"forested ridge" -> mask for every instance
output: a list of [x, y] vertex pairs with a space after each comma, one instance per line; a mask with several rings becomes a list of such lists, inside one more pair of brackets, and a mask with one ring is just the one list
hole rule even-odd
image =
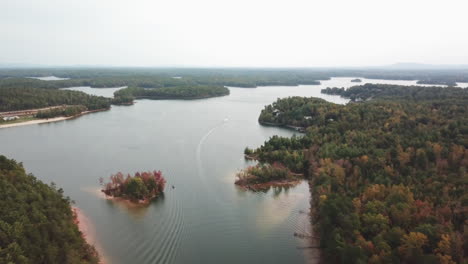
[[227, 95], [229, 94], [229, 89], [225, 87], [221, 86], [177, 86], [179, 87], [162, 88], [152, 89], [148, 89], [135, 87], [131, 87], [119, 90], [114, 95], [117, 100], [125, 101], [129, 101], [133, 99], [133, 98], [138, 99], [144, 98], [151, 99], [193, 99], [206, 98]]
[[70, 205], [70, 199], [63, 196], [63, 191], [52, 184], [51, 186], [43, 183], [32, 175], [26, 173], [21, 164], [8, 159], [4, 156], [0, 156], [0, 263], [13, 263], [18, 264], [29, 263], [33, 264], [66, 263], [98, 263], [97, 253], [94, 248], [86, 243], [76, 224]]
[[[283, 85], [316, 84], [321, 80], [326, 80], [332, 77], [359, 77], [373, 79], [402, 80], [417, 80], [421, 83], [430, 84], [439, 84], [452, 85], [456, 82], [468, 82], [468, 69], [464, 68], [456, 69], [416, 69], [376, 68], [349, 69], [329, 68], [152, 68], [124, 67], [76, 68], [69, 67], [65, 68], [6, 68], [0, 69], [0, 79], [10, 78], [40, 76], [54, 76], [72, 79], [54, 82], [76, 86], [113, 87], [119, 86], [156, 87], [178, 86], [190, 84], [207, 85], [218, 85], [244, 87], [251, 87], [271, 85]], [[172, 77], [182, 77], [177, 79]]]
[[106, 109], [110, 107], [111, 103], [111, 99], [107, 98], [90, 95], [78, 91], [62, 90], [35, 88], [0, 88], [0, 111], [10, 111], [30, 109], [62, 105], [83, 105], [89, 110]]
[[63, 86], [54, 84], [50, 85], [47, 83], [55, 81], [38, 81], [46, 83], [43, 87], [37, 83], [38, 80], [25, 80], [19, 79], [12, 82], [10, 80], [4, 86], [0, 85], [0, 111], [10, 111], [31, 109], [62, 105], [80, 105], [85, 106], [87, 110], [107, 109], [113, 104], [128, 104], [132, 103], [134, 99], [142, 98], [159, 99], [197, 99], [228, 95], [230, 90], [222, 86], [203, 86], [199, 85], [189, 86], [181, 86], [154, 88], [131, 87], [122, 89], [116, 92], [114, 99], [90, 95], [79, 91], [61, 90], [57, 88]]
[[187, 73], [182, 76], [173, 76], [166, 74], [159, 73], [153, 74], [146, 74], [122, 72], [121, 75], [94, 75], [84, 78], [77, 76], [73, 79], [48, 81], [29, 78], [12, 77], [10, 78], [0, 78], [0, 87], [17, 87], [15, 88], [28, 87], [53, 89], [82, 86], [89, 86], [99, 88], [129, 86], [129, 87], [152, 88], [174, 87], [187, 86], [230, 86], [252, 88], [259, 86], [277, 85], [294, 86], [301, 84], [320, 84], [319, 79], [329, 79], [328, 75], [318, 74], [305, 74], [298, 72], [266, 72], [260, 71], [233, 73], [227, 72], [218, 74], [215, 72], [207, 73], [195, 71]]
[[354, 86], [347, 89], [341, 88], [330, 88], [322, 89], [321, 92], [326, 94], [337, 95], [344, 97], [349, 98], [353, 101], [366, 100], [374, 98], [378, 98], [382, 99], [387, 98], [391, 100], [400, 99], [411, 100], [416, 101], [437, 100], [454, 98], [468, 100], [468, 89], [455, 87], [435, 87], [413, 86], [406, 86], [382, 84], [364, 84], [366, 85]]
[[[104, 87], [111, 87], [128, 86], [146, 88], [177, 87], [178, 86], [230, 86], [252, 88], [259, 86], [276, 85], [295, 86], [301, 84], [320, 84], [319, 80], [326, 80], [330, 78], [329, 74], [321, 72], [313, 72], [305, 70], [298, 70], [284, 69], [280, 70], [268, 69], [157, 69], [145, 68], [113, 69], [77, 69], [73, 70], [55, 69], [7, 70], [0, 70], [0, 87], [3, 85], [20, 87], [25, 85], [32, 86], [39, 88], [58, 88], [79, 86]], [[21, 78], [31, 76], [48, 76], [49, 74], [72, 79], [65, 80], [45, 81], [29, 78]]]
[[305, 136], [289, 138], [274, 136], [257, 149], [248, 152], [262, 162], [282, 164], [294, 172], [302, 172], [310, 179], [314, 204], [313, 220], [320, 235], [320, 244], [323, 249], [326, 263], [466, 263], [468, 252], [468, 173], [468, 104], [466, 100], [466, 92], [459, 89], [449, 89], [385, 86], [378, 85], [373, 88], [366, 86], [349, 89], [348, 96], [359, 95], [355, 98], [374, 98], [373, 100], [345, 105], [336, 105], [317, 98], [295, 97], [280, 99], [262, 111], [259, 120], [280, 125], [302, 126], [308, 128]]
[[[327, 80], [333, 77], [358, 76], [368, 78], [393, 79], [400, 80], [418, 80], [422, 83], [446, 84], [452, 85], [456, 82], [468, 82], [468, 70], [455, 70], [447, 71], [439, 70], [417, 71], [384, 70], [314, 69], [301, 68], [255, 69], [230, 68], [202, 69], [141, 68], [40, 68], [36, 69], [0, 69], [0, 95], [3, 100], [0, 104], [2, 111], [27, 109], [26, 107], [36, 108], [66, 103], [71, 100], [66, 98], [69, 94], [62, 92], [60, 88], [87, 86], [99, 88], [126, 86], [130, 88], [120, 92], [114, 100], [97, 99], [92, 97], [83, 99], [77, 104], [84, 105], [90, 110], [94, 110], [96, 103], [103, 107], [103, 104], [131, 104], [134, 98], [144, 97], [155, 99], [195, 99], [216, 96], [227, 95], [228, 91], [224, 86], [253, 88], [260, 86], [294, 86], [303, 84], [316, 85], [320, 84], [320, 80]], [[52, 75], [70, 79], [48, 81], [28, 78], [32, 76], [49, 76]], [[33, 100], [30, 95], [39, 99]]]

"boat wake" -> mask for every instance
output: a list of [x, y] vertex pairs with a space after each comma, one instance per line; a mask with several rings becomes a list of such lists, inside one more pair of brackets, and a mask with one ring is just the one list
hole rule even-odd
[[203, 166], [203, 164], [201, 154], [202, 147], [207, 138], [217, 129], [221, 127], [229, 121], [229, 120], [230, 119], [226, 118], [224, 120], [216, 125], [207, 132], [200, 140], [197, 146], [196, 153], [197, 165], [197, 169], [198, 175], [203, 185], [207, 192], [208, 193], [216, 199], [214, 200], [220, 203], [224, 203], [213, 193], [212, 188], [210, 188], [207, 180]]

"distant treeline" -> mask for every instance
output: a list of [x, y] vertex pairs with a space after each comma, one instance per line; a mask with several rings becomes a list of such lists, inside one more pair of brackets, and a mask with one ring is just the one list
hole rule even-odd
[[0, 155], [0, 263], [16, 263], [20, 264], [35, 263], [98, 263], [98, 257], [94, 248], [86, 243], [75, 222], [75, 218], [71, 208], [71, 202], [69, 198], [63, 196], [63, 190], [57, 188], [54, 184], [50, 186], [42, 182], [30, 174], [26, 174], [21, 164]]
[[71, 80], [53, 81], [65, 86], [60, 87], [82, 86], [103, 87], [132, 86], [149, 88], [158, 87], [193, 85], [218, 85], [244, 87], [252, 87], [268, 85], [283, 85], [318, 84], [320, 80], [327, 80], [333, 77], [357, 77], [375, 79], [404, 80], [417, 80], [423, 83], [452, 85], [456, 82], [468, 82], [468, 69], [448, 69], [444, 70], [430, 69], [380, 69], [376, 68], [360, 69], [279, 68], [193, 68], [40, 68], [36, 69], [0, 69], [0, 78], [55, 76], [65, 78], [71, 78]]
[[357, 98], [376, 98], [369, 101], [340, 105], [332, 104], [316, 98], [293, 97], [280, 99], [262, 111], [259, 121], [282, 125], [303, 126], [308, 130], [304, 136], [291, 138], [274, 136], [255, 150], [246, 149], [246, 153], [264, 163], [281, 163], [293, 172], [304, 173], [311, 181], [314, 209], [313, 218], [320, 236], [320, 244], [325, 254], [325, 263], [465, 263], [468, 255], [468, 239], [466, 235], [466, 226], [468, 222], [468, 108], [465, 92], [458, 89], [382, 86], [368, 87], [363, 94], [358, 86], [350, 91], [359, 91]]
[[[116, 104], [129, 104], [133, 102], [133, 98], [176, 99], [193, 99], [224, 95], [228, 94], [228, 90], [223, 86], [244, 87], [271, 86], [277, 85], [292, 86], [303, 84], [320, 84], [320, 80], [327, 80], [332, 77], [349, 76], [357, 76], [369, 78], [420, 80], [422, 82], [434, 82], [438, 84], [459, 81], [468, 81], [468, 71], [459, 70], [449, 71], [400, 71], [366, 70], [286, 69], [195, 69], [107, 68], [84, 69], [64, 68], [60, 69], [48, 68], [42, 69], [0, 69], [0, 94], [4, 98], [0, 98], [0, 111], [27, 109], [61, 104], [65, 101], [75, 101], [71, 99], [65, 99], [71, 95], [57, 90], [61, 88], [84, 86], [89, 86], [98, 88], [127, 86], [132, 87], [116, 93], [117, 97], [113, 100], [100, 98], [89, 97], [76, 103], [87, 107], [92, 110], [105, 105]], [[44, 81], [25, 77], [50, 75], [71, 78], [67, 80]], [[35, 101], [33, 97], [39, 98]], [[50, 97], [46, 96], [47, 92]]]
[[29, 87], [55, 89], [61, 88], [72, 87], [87, 86], [99, 88], [128, 86], [146, 88], [176, 87], [185, 86], [229, 86], [251, 88], [259, 86], [295, 86], [301, 84], [309, 84], [316, 85], [320, 84], [319, 79], [329, 79], [323, 75], [314, 74], [310, 75], [305, 74], [271, 73], [258, 73], [254, 74], [246, 72], [242, 75], [220, 74], [200, 75], [170, 76], [161, 74], [151, 75], [131, 75], [125, 74], [117, 76], [97, 76], [90, 78], [74, 78], [66, 80], [61, 80], [47, 81], [29, 78], [6, 78], [0, 79], [0, 88], [5, 87]]
[[115, 99], [124, 102], [130, 100], [133, 98], [138, 99], [144, 98], [151, 99], [194, 99], [205, 98], [228, 95], [230, 90], [225, 87], [221, 86], [177, 86], [179, 87], [161, 88], [147, 89], [143, 88], [131, 87], [120, 90], [114, 93]]
[[435, 87], [413, 86], [405, 86], [382, 84], [366, 84], [359, 86], [354, 86], [348, 89], [340, 88], [330, 88], [322, 89], [321, 92], [326, 94], [337, 95], [348, 98], [354, 101], [365, 100], [373, 98], [381, 98], [404, 99], [419, 101], [422, 100], [435, 100], [440, 99], [455, 98], [468, 100], [468, 89], [452, 87]]

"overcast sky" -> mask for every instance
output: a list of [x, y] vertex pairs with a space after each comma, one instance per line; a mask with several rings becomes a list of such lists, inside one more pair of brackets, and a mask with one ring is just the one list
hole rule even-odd
[[264, 0], [49, 0], [0, 0], [0, 63], [20, 63], [54, 65], [172, 66], [243, 66], [254, 67], [363, 66], [392, 64], [398, 62], [414, 62], [432, 64], [468, 64], [468, 0], [341, 0], [288, 0], [284, 1]]

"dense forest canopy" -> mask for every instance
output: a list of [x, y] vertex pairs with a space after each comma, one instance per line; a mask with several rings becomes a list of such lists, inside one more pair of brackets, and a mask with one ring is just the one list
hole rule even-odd
[[[123, 68], [115, 67], [103, 68], [78, 68], [68, 67], [66, 68], [6, 68], [0, 69], [0, 78], [54, 76], [72, 79], [61, 81], [53, 81], [65, 86], [61, 87], [82, 86], [105, 87], [128, 86], [147, 87], [143, 83], [151, 83], [151, 87], [176, 86], [191, 84], [236, 86], [243, 87], [253, 87], [263, 85], [282, 85], [315, 84], [321, 80], [326, 80], [332, 77], [358, 77], [374, 79], [409, 80], [416, 80], [428, 84], [445, 84], [450, 85], [456, 82], [468, 82], [468, 69], [406, 69], [384, 68], [351, 68], [347, 69], [327, 68]], [[183, 77], [177, 80], [172, 77]]]
[[[49, 68], [27, 69], [11, 69], [5, 68], [0, 70], [0, 94], [3, 99], [0, 103], [1, 111], [26, 109], [57, 105], [71, 101], [76, 104], [83, 105], [92, 110], [98, 107], [105, 108], [104, 104], [131, 104], [134, 98], [173, 99], [193, 99], [227, 95], [229, 91], [223, 86], [244, 87], [271, 86], [277, 85], [292, 86], [303, 84], [320, 84], [320, 80], [327, 80], [334, 77], [358, 76], [368, 78], [415, 80], [424, 83], [447, 84], [451, 85], [455, 82], [468, 82], [468, 70], [416, 70], [410, 71], [375, 69], [318, 69], [309, 68], [248, 69], [238, 68], [198, 69], [182, 68], [178, 69], [164, 68]], [[69, 94], [57, 90], [61, 88], [74, 87], [89, 86], [98, 88], [127, 86], [131, 88], [119, 92], [117, 97], [112, 101], [82, 96], [78, 101], [69, 99]], [[49, 76], [52, 75], [70, 79], [49, 81], [27, 78], [34, 76]], [[37, 101], [31, 98], [38, 97]]]
[[405, 86], [382, 84], [365, 84], [358, 86], [354, 86], [347, 89], [341, 88], [330, 88], [322, 89], [321, 92], [326, 94], [339, 95], [343, 97], [349, 98], [354, 101], [365, 100], [376, 98], [383, 99], [381, 98], [386, 98], [394, 100], [397, 99], [401, 99], [417, 101], [430, 100], [435, 100], [453, 98], [468, 100], [468, 89], [451, 87], [436, 87], [414, 86]]
[[70, 199], [63, 196], [63, 189], [57, 189], [55, 185], [47, 185], [38, 180], [31, 174], [27, 174], [20, 163], [8, 159], [4, 156], [0, 156], [0, 263], [30, 264], [63, 263], [98, 263], [97, 254], [94, 248], [87, 245], [74, 221], [74, 216], [70, 206]]
[[[316, 211], [314, 217], [326, 258], [327, 263], [464, 263], [468, 255], [468, 173], [468, 107], [465, 90], [451, 89], [385, 86], [371, 87], [361, 87], [349, 89], [351, 94], [358, 92], [360, 98], [376, 98], [369, 101], [344, 105], [337, 105], [314, 98], [295, 97], [280, 99], [262, 111], [259, 120], [282, 125], [304, 126], [308, 130], [304, 136], [289, 138], [274, 136], [257, 149], [247, 151], [264, 163], [281, 163], [291, 171], [305, 173], [311, 180]], [[390, 95], [395, 92], [393, 100]]]
[[114, 93], [115, 99], [122, 98], [132, 98], [163, 99], [191, 99], [206, 98], [218, 96], [229, 95], [229, 89], [225, 87], [221, 86], [179, 86], [177, 87], [165, 88], [149, 89], [133, 87], [122, 89]]
[[[12, 71], [12, 76], [0, 78], [0, 87], [25, 87], [48, 88], [58, 88], [82, 86], [88, 86], [100, 88], [128, 86], [146, 88], [176, 87], [181, 86], [221, 86], [252, 87], [271, 85], [284, 85], [293, 86], [301, 84], [320, 84], [319, 80], [325, 80], [330, 78], [327, 74], [319, 73], [312, 73], [297, 71], [263, 71], [259, 70], [255, 71], [221, 71], [217, 70], [209, 71], [201, 70], [183, 71], [185, 70], [162, 72], [157, 71], [150, 73], [138, 71], [120, 71], [108, 73], [105, 71], [98, 71], [102, 74], [93, 73], [83, 70], [66, 74], [71, 79], [47, 81], [29, 78], [25, 78], [24, 74], [19, 74], [15, 71]], [[60, 74], [60, 71], [50, 74]], [[0, 76], [2, 72], [0, 69]]]
[[35, 88], [0, 88], [0, 111], [9, 111], [39, 108], [62, 105], [83, 105], [89, 110], [106, 109], [110, 107], [111, 99], [90, 95], [78, 91], [62, 90]]
[[37, 118], [51, 118], [61, 116], [69, 117], [74, 116], [76, 116], [86, 111], [87, 109], [86, 107], [81, 105], [76, 105], [78, 106], [69, 106], [59, 107], [51, 109], [43, 110], [38, 111], [36, 115], [34, 116]]

